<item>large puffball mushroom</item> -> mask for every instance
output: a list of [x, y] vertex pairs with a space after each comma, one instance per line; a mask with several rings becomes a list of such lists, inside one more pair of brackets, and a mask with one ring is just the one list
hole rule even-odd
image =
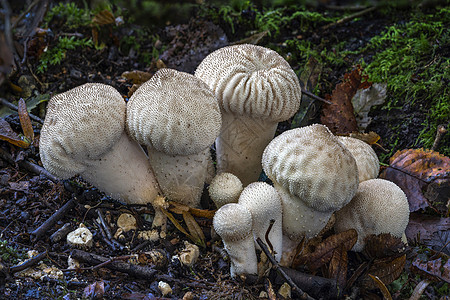
[[402, 238], [409, 221], [409, 206], [407, 198], [404, 192], [394, 183], [390, 181], [382, 179], [371, 179], [360, 183], [356, 194], [349, 204], [348, 204], [336, 213], [335, 231], [342, 232], [352, 228], [356, 230], [358, 234], [358, 239], [352, 250], [359, 252], [363, 250], [364, 246], [364, 239], [371, 234], [389, 233], [395, 237]]
[[215, 204], [217, 208], [219, 208], [226, 204], [231, 203], [237, 203], [240, 195], [243, 189], [242, 183], [238, 177], [233, 174], [226, 172], [215, 175], [208, 188], [208, 191], [211, 198]]
[[357, 165], [359, 176], [359, 181], [362, 182], [371, 179], [377, 178], [379, 171], [379, 160], [375, 152], [371, 146], [365, 142], [361, 140], [352, 137], [342, 136], [338, 136], [339, 141], [348, 149], [355, 159]]
[[[62, 179], [69, 179], [77, 174], [113, 198], [132, 204], [139, 204], [154, 203], [160, 191], [157, 182], [146, 155], [140, 145], [128, 137], [125, 131], [125, 124], [126, 104], [119, 92], [111, 86], [97, 83], [87, 83], [55, 96], [50, 99], [40, 137], [40, 155], [44, 168], [52, 174]], [[159, 215], [157, 209], [157, 216], [155, 224], [162, 222], [162, 211]]]
[[[258, 237], [268, 245], [271, 244], [275, 253], [274, 255], [276, 260], [280, 261], [282, 253], [282, 207], [280, 195], [277, 192], [274, 187], [264, 182], [255, 182], [248, 185], [241, 193], [238, 203], [246, 207], [251, 212], [253, 224], [253, 231], [255, 242]], [[266, 233], [271, 223], [272, 219], [274, 222], [268, 235], [269, 243], [266, 239]], [[260, 248], [258, 244], [256, 244], [256, 249]]]
[[292, 117], [299, 108], [301, 97], [301, 90], [297, 76], [285, 59], [273, 50], [259, 46], [247, 44], [243, 44], [220, 48], [207, 56], [196, 69], [195, 76], [203, 80], [214, 92], [222, 110], [223, 122], [222, 129], [219, 137], [216, 141], [216, 151], [218, 172], [229, 172], [235, 174], [245, 186], [252, 182], [257, 181], [261, 172], [261, 157], [264, 149], [274, 136], [278, 122], [284, 121]]
[[285, 265], [289, 265], [299, 241], [304, 237], [310, 238], [318, 234], [327, 223], [333, 212], [339, 210], [349, 202], [355, 194], [358, 186], [358, 173], [355, 159], [342, 143], [330, 132], [326, 126], [318, 124], [314, 124], [309, 126], [286, 131], [271, 141], [264, 151], [262, 162], [263, 168], [268, 177], [273, 181], [275, 188], [281, 196], [283, 209], [283, 257], [281, 262]]
[[245, 274], [257, 274], [257, 260], [253, 235], [252, 230], [252, 216], [250, 212], [246, 207], [236, 203], [231, 203], [223, 206], [215, 213], [213, 220], [213, 227], [224, 243], [224, 247], [228, 254], [231, 261], [230, 272], [232, 277]]
[[208, 164], [211, 159], [209, 148], [219, 134], [221, 126], [221, 116], [219, 107], [215, 96], [205, 83], [192, 75], [170, 69], [161, 69], [154, 74], [152, 78], [143, 84], [134, 92], [127, 105], [127, 128], [130, 135], [140, 143], [147, 146], [150, 160], [164, 195], [170, 199], [195, 207], [199, 206], [200, 198], [208, 171]]

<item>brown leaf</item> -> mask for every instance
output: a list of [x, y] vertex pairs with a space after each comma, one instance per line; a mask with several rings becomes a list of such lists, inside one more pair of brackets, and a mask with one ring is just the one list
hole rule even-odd
[[110, 11], [106, 9], [102, 11], [101, 11], [96, 14], [92, 20], [92, 23], [98, 25], [105, 25], [115, 23], [115, 19], [114, 16], [111, 11]]
[[[389, 258], [378, 259], [374, 260], [367, 273], [373, 276], [377, 276], [386, 286], [391, 283], [399, 277], [403, 271], [406, 261], [406, 254], [405, 254], [395, 258]], [[371, 277], [367, 275], [363, 278], [362, 282], [362, 286], [366, 289], [372, 289], [378, 287], [371, 278]]]
[[16, 146], [24, 148], [28, 148], [31, 143], [32, 142], [25, 137], [21, 136], [20, 136], [16, 133], [13, 131], [8, 122], [7, 123], [4, 119], [0, 119], [0, 140], [4, 140]]
[[405, 250], [405, 246], [402, 241], [401, 238], [395, 237], [388, 233], [376, 235], [370, 235], [365, 238], [365, 246], [363, 250], [364, 254], [370, 258], [375, 259], [390, 257], [396, 257], [403, 254]]
[[[437, 152], [431, 150], [417, 149], [404, 149], [394, 154], [390, 160], [390, 166], [384, 170], [380, 177], [394, 182], [404, 191], [408, 199], [411, 212], [431, 206], [433, 206], [424, 195], [422, 191], [430, 184], [439, 180], [439, 186], [450, 180], [450, 158], [442, 155]], [[447, 204], [450, 196], [446, 195], [446, 199], [437, 199], [434, 201], [441, 201]]]
[[354, 132], [350, 133], [349, 136], [355, 138], [359, 139], [365, 142], [370, 145], [376, 144], [380, 139], [380, 136], [376, 133], [372, 131], [368, 132], [370, 133], [366, 133]]
[[359, 66], [351, 72], [344, 75], [344, 80], [336, 86], [331, 95], [326, 95], [325, 99], [330, 100], [333, 104], [324, 106], [322, 110], [321, 123], [325, 125], [335, 134], [343, 134], [358, 131], [356, 119], [351, 101], [357, 90], [366, 87], [367, 83], [362, 83], [363, 78], [362, 70]]
[[105, 291], [104, 286], [104, 282], [102, 281], [98, 281], [94, 283], [87, 286], [84, 290], [83, 297], [89, 299], [103, 299], [103, 298]]
[[306, 261], [311, 271], [317, 270], [330, 261], [333, 255], [334, 251], [342, 246], [348, 251], [353, 247], [357, 240], [357, 233], [355, 229], [352, 229], [333, 235], [327, 238], [321, 243], [317, 246], [314, 252], [302, 254], [303, 257], [294, 258], [293, 266], [297, 265], [296, 260]]
[[433, 281], [445, 281], [450, 284], [450, 257], [443, 255], [445, 262], [444, 264], [442, 256], [437, 259], [429, 261], [424, 261], [419, 258], [413, 261], [412, 265], [411, 270]]
[[201, 228], [198, 224], [193, 216], [188, 212], [183, 212], [183, 218], [190, 233], [193, 238], [193, 240], [196, 244], [200, 246], [205, 247], [205, 237], [203, 232]]
[[123, 72], [121, 76], [127, 79], [128, 80], [132, 80], [133, 84], [141, 84], [149, 80], [153, 75], [153, 74], [147, 72], [136, 70], [132, 71], [127, 71]]
[[328, 269], [329, 277], [330, 278], [336, 279], [337, 283], [340, 288], [344, 288], [346, 284], [347, 278], [348, 255], [347, 254], [348, 248], [347, 250], [343, 244], [339, 248], [334, 251], [331, 259], [330, 264]]
[[392, 297], [389, 291], [386, 286], [377, 276], [374, 276], [370, 274], [368, 276], [370, 277], [381, 291], [385, 300], [392, 300]]
[[29, 141], [33, 141], [34, 139], [34, 133], [30, 118], [28, 113], [27, 108], [25, 101], [21, 98], [18, 102], [18, 113], [20, 122], [24, 135]]
[[436, 234], [440, 232], [450, 232], [450, 217], [442, 218], [437, 216], [433, 216], [425, 215], [417, 213], [411, 213], [409, 222], [405, 232], [408, 239], [413, 240], [417, 240], [424, 244], [428, 246], [433, 239]]

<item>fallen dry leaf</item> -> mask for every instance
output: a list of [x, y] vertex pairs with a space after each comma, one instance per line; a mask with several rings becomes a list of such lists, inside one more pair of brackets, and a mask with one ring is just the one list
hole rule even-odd
[[128, 80], [131, 80], [133, 84], [141, 84], [149, 80], [153, 75], [153, 74], [147, 72], [136, 70], [132, 71], [127, 71], [123, 72], [121, 76]]
[[376, 276], [369, 274], [368, 275], [374, 282], [378, 288], [379, 288], [383, 295], [383, 298], [386, 300], [392, 300], [392, 297], [389, 291], [384, 283]]
[[355, 229], [351, 229], [346, 231], [333, 235], [327, 238], [322, 242], [318, 245], [312, 253], [303, 253], [298, 257], [294, 257], [293, 267], [294, 269], [302, 264], [306, 263], [311, 271], [317, 270], [330, 261], [332, 258], [334, 251], [340, 249], [341, 245], [348, 251], [353, 247], [357, 240], [357, 233]]
[[344, 75], [344, 79], [342, 83], [339, 83], [333, 91], [331, 96], [326, 94], [325, 99], [330, 100], [333, 104], [324, 106], [322, 110], [321, 122], [325, 125], [335, 134], [345, 134], [358, 131], [358, 128], [352, 104], [352, 99], [357, 91], [359, 89], [366, 88], [372, 85], [366, 81], [367, 77], [362, 75], [362, 70], [359, 66], [351, 72]]
[[380, 139], [380, 136], [375, 132], [371, 131], [367, 133], [353, 132], [348, 135], [348, 136], [359, 139], [365, 142], [370, 145], [373, 145], [377, 143]]
[[16, 146], [24, 148], [28, 148], [31, 144], [31, 140], [28, 140], [26, 137], [18, 135], [17, 133], [13, 131], [8, 122], [3, 119], [0, 119], [0, 140], [3, 140], [8, 142]]
[[[390, 160], [390, 166], [383, 171], [380, 177], [394, 182], [404, 191], [408, 199], [411, 212], [431, 206], [436, 209], [430, 201], [424, 195], [423, 191], [427, 189], [428, 185], [433, 183], [445, 188], [445, 182], [450, 181], [450, 158], [442, 155], [437, 152], [431, 150], [417, 149], [404, 149], [394, 154]], [[448, 210], [447, 205], [450, 199], [448, 194], [444, 195], [444, 199], [434, 199], [434, 203], [443, 202], [444, 209]], [[441, 213], [446, 213], [446, 211], [441, 211]], [[442, 209], [442, 205], [438, 207]]]
[[376, 83], [365, 89], [358, 89], [356, 93], [352, 99], [352, 103], [358, 127], [360, 131], [364, 131], [370, 123], [372, 119], [368, 115], [372, 106], [379, 105], [385, 103], [387, 83]]
[[366, 256], [372, 259], [377, 259], [389, 257], [396, 257], [404, 254], [405, 248], [404, 244], [400, 238], [395, 237], [388, 233], [376, 235], [373, 234], [366, 237], [364, 242], [365, 244], [363, 252]]
[[439, 232], [450, 232], [450, 217], [445, 218], [437, 216], [433, 216], [416, 213], [411, 213], [409, 223], [405, 231], [406, 235], [409, 240], [416, 240], [426, 245], [429, 245], [429, 243], [433, 238], [434, 235]]
[[412, 263], [411, 270], [433, 281], [444, 281], [450, 284], [450, 257], [443, 255], [444, 257], [439, 257], [438, 259], [432, 260], [424, 261], [417, 257]]
[[25, 137], [31, 142], [34, 140], [34, 133], [30, 118], [28, 113], [27, 108], [25, 101], [21, 98], [18, 102], [18, 113], [21, 126]]
[[403, 271], [406, 261], [406, 254], [401, 255], [401, 256], [394, 258], [389, 257], [381, 259], [374, 260], [362, 281], [362, 286], [366, 289], [370, 290], [378, 286], [369, 275], [376, 276], [386, 285], [390, 284], [400, 276]]
[[335, 279], [339, 287], [343, 289], [345, 287], [347, 280], [348, 258], [347, 252], [348, 250], [342, 243], [341, 246], [334, 251], [329, 265], [328, 272], [328, 277]]
[[111, 11], [110, 11], [106, 9], [102, 11], [101, 11], [96, 14], [92, 20], [92, 23], [96, 25], [104, 25], [111, 24], [115, 23], [115, 18]]
[[87, 286], [84, 290], [83, 296], [87, 299], [103, 299], [104, 293], [105, 293], [105, 289], [104, 282], [102, 281], [97, 281]]

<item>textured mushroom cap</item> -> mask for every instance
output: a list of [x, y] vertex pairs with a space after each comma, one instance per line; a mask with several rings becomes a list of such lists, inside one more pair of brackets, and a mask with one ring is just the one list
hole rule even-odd
[[130, 135], [140, 143], [170, 155], [188, 155], [198, 153], [212, 145], [220, 132], [221, 124], [221, 113], [215, 96], [205, 83], [192, 75], [174, 70], [165, 68], [156, 72], [153, 77], [138, 88], [127, 103], [127, 128]]
[[47, 114], [40, 134], [40, 156], [45, 169], [56, 176], [65, 179], [69, 178], [84, 171], [86, 167], [109, 151], [114, 144], [119, 140], [124, 129], [126, 104], [119, 92], [111, 86], [95, 83], [87, 83], [55, 96], [51, 98], [47, 107]]
[[353, 228], [358, 232], [358, 240], [353, 249], [355, 251], [362, 251], [364, 246], [364, 238], [371, 234], [389, 233], [396, 237], [401, 238], [409, 222], [409, 206], [407, 198], [404, 192], [394, 183], [390, 181], [382, 179], [371, 179], [360, 183], [356, 194], [349, 204], [336, 213], [336, 217], [335, 228], [338, 233]]
[[230, 173], [224, 172], [215, 176], [211, 182], [208, 189], [210, 197], [215, 204], [217, 208], [219, 208], [226, 204], [231, 203], [237, 203], [240, 195], [243, 189], [242, 183], [238, 177]]
[[241, 240], [247, 238], [252, 235], [252, 217], [250, 211], [245, 207], [239, 204], [235, 203], [231, 203], [225, 205], [218, 209], [214, 216], [213, 221], [213, 225], [216, 232], [221, 237], [224, 242], [232, 242]]
[[301, 97], [301, 90], [297, 76], [285, 59], [273, 50], [259, 46], [246, 44], [223, 47], [211, 53], [201, 62], [194, 75], [203, 80], [213, 91], [217, 97], [221, 107], [224, 111], [238, 115], [250, 115], [254, 118], [258, 118], [278, 122], [289, 119], [299, 108]]
[[356, 192], [358, 184], [358, 175], [356, 162], [351, 154], [324, 125], [314, 124], [309, 126], [286, 131], [271, 141], [264, 151], [262, 161], [263, 168], [269, 178], [286, 188], [291, 194], [296, 196], [308, 206], [316, 210], [323, 212], [335, 211], [341, 208], [349, 202]]
[[274, 187], [264, 182], [255, 182], [250, 184], [241, 192], [238, 203], [248, 208], [252, 215], [254, 227], [255, 230], [267, 230], [267, 228], [259, 228], [264, 224], [272, 218], [276, 219], [279, 213], [279, 222], [281, 222], [281, 200], [280, 196]]
[[373, 179], [378, 177], [379, 169], [379, 160], [375, 152], [371, 146], [365, 142], [361, 140], [355, 138], [343, 136], [338, 136], [339, 141], [349, 150], [355, 159], [357, 165], [359, 176], [359, 181], [362, 182], [366, 180]]

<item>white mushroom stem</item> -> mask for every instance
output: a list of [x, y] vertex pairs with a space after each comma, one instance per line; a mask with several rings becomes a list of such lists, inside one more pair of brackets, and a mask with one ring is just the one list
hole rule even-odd
[[198, 207], [200, 198], [204, 187], [204, 183], [208, 174], [208, 166], [210, 159], [210, 153], [208, 148], [197, 154], [183, 156], [179, 155], [171, 155], [149, 148], [149, 160], [158, 179], [161, 188], [164, 194], [168, 199], [182, 203], [192, 207]]
[[284, 266], [290, 266], [296, 253], [297, 247], [304, 236], [307, 240], [317, 235], [327, 224], [333, 212], [323, 212], [317, 211], [308, 206], [297, 197], [291, 194], [283, 187], [275, 182], [274, 186], [281, 198], [282, 206], [283, 222], [283, 252], [280, 264]]
[[262, 155], [264, 150], [267, 145], [274, 137], [278, 122], [274, 122], [258, 119], [253, 119], [247, 116], [238, 116], [230, 113], [222, 112], [222, 129], [220, 135], [216, 140], [216, 149], [218, 173], [225, 172], [233, 173], [241, 180], [244, 187], [253, 182], [257, 181], [262, 170], [261, 161]]

